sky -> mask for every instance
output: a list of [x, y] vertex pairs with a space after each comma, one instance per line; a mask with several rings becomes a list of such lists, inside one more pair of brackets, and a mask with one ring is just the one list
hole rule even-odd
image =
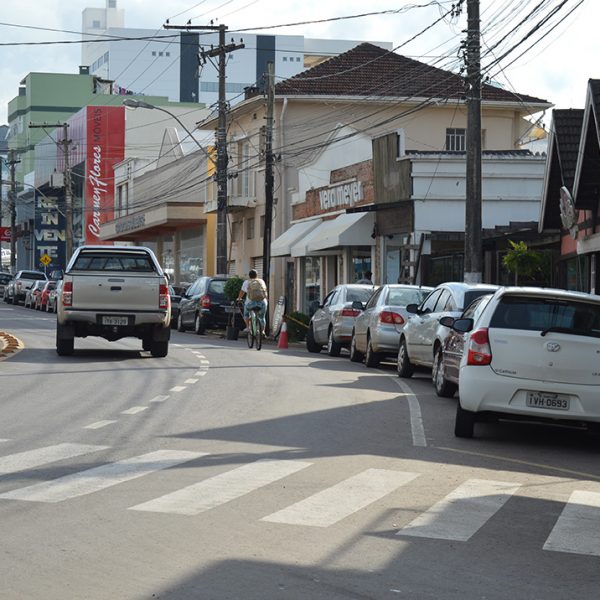
[[[400, 0], [304, 0], [298, 3], [273, 0], [118, 0], [118, 8], [125, 10], [125, 27], [161, 29], [167, 18], [173, 24], [185, 24], [189, 18], [194, 25], [206, 25], [211, 19], [217, 24], [226, 23], [231, 35], [244, 36], [237, 30], [256, 31], [256, 27], [279, 26], [259, 31], [266, 34], [298, 34], [309, 37], [391, 42], [399, 54], [457, 71], [461, 64], [457, 50], [466, 29], [466, 2], [459, 17], [440, 18], [460, 1]], [[600, 77], [595, 67], [600, 51], [600, 37], [597, 33], [600, 5], [599, 0], [481, 0], [482, 66], [492, 81], [514, 91], [547, 100], [559, 108], [584, 108], [588, 78]], [[77, 73], [81, 60], [80, 44], [6, 45], [10, 43], [80, 41], [82, 9], [89, 7], [103, 7], [106, 0], [0, 0], [2, 7], [0, 21], [0, 124], [7, 123], [7, 103], [17, 95], [20, 81], [30, 72]], [[530, 31], [554, 10], [558, 11], [535, 34]], [[340, 18], [383, 11], [397, 11], [352, 18]], [[541, 36], [545, 35], [532, 49], [527, 47]], [[47, 31], [33, 28], [49, 28], [63, 31]], [[549, 115], [544, 115], [544, 123], [549, 124]], [[307, 22], [290, 27], [284, 25]]]

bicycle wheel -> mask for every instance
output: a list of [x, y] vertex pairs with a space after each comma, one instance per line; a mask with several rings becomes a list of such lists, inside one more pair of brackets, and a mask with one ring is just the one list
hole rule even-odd
[[256, 328], [256, 350], [260, 352], [262, 345], [262, 331], [261, 324], [257, 316], [255, 320]]
[[248, 325], [247, 341], [249, 349], [250, 348], [252, 348], [254, 343], [254, 320], [250, 314], [250, 319]]

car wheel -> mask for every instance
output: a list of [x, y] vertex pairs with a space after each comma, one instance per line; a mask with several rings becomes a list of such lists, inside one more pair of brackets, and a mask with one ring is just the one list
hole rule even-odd
[[177, 331], [181, 332], [185, 332], [185, 326], [184, 326], [181, 313], [180, 312], [177, 318]]
[[441, 347], [436, 350], [433, 362], [432, 373], [432, 380], [437, 396], [444, 397], [452, 398], [457, 390], [456, 384], [445, 379], [444, 375], [445, 371], [444, 361], [442, 348]]
[[349, 352], [350, 354], [350, 361], [355, 362], [362, 362], [363, 358], [364, 358], [363, 353], [359, 352], [356, 347], [356, 338], [354, 332], [353, 332], [351, 340]]
[[406, 346], [406, 342], [404, 338], [401, 338], [398, 354], [397, 364], [398, 376], [402, 378], [410, 378], [414, 372], [414, 368], [410, 361], [407, 350]]
[[310, 324], [306, 335], [306, 347], [309, 353], [320, 353], [323, 347], [317, 343], [314, 338], [314, 333], [312, 324]]
[[166, 357], [168, 353], [168, 341], [152, 341], [150, 349], [151, 355], [154, 357]]
[[463, 438], [473, 438], [475, 419], [475, 413], [466, 410], [461, 407], [460, 402], [458, 402], [455, 423], [455, 436]]
[[341, 351], [341, 344], [335, 341], [333, 335], [333, 328], [330, 328], [328, 338], [327, 347], [327, 351], [329, 356], [336, 357], [340, 355]]
[[201, 335], [205, 333], [205, 326], [202, 319], [201, 315], [197, 314], [195, 317], [194, 326], [194, 331], [197, 335]]
[[365, 365], [370, 368], [374, 368], [378, 366], [380, 362], [380, 354], [374, 351], [371, 338], [368, 335], [367, 341], [367, 345], [365, 357]]

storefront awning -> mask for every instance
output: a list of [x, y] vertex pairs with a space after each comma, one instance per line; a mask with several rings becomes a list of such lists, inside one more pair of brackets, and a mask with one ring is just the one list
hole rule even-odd
[[354, 213], [340, 215], [334, 219], [326, 220], [291, 247], [291, 255], [297, 257], [324, 253], [329, 249], [347, 246], [373, 246], [375, 242], [372, 236], [374, 224], [374, 213]]
[[306, 235], [318, 227], [322, 223], [322, 219], [312, 219], [312, 220], [296, 223], [292, 225], [281, 235], [271, 243], [271, 256], [287, 256], [291, 255], [291, 247], [294, 245]]

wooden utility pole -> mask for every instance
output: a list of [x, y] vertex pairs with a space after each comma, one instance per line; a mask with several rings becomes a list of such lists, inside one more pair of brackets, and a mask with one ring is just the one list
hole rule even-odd
[[263, 242], [263, 271], [262, 276], [269, 289], [270, 286], [270, 263], [271, 255], [270, 251], [272, 227], [274, 178], [273, 174], [274, 160], [272, 148], [273, 130], [274, 94], [274, 63], [270, 60], [267, 64], [267, 83], [266, 87], [267, 97], [267, 107], [265, 141], [265, 208]]
[[217, 187], [217, 238], [216, 267], [217, 273], [224, 274], [228, 273], [227, 248], [227, 191], [228, 185], [227, 122], [226, 77], [226, 57], [228, 53], [244, 48], [244, 44], [225, 43], [225, 34], [227, 29], [226, 25], [210, 26], [194, 26], [190, 25], [180, 26], [166, 24], [164, 29], [219, 31], [219, 43], [217, 47], [200, 53], [201, 58], [218, 57], [218, 115], [217, 140], [217, 171], [216, 175]]
[[14, 150], [9, 150], [9, 159], [7, 163], [10, 169], [10, 197], [9, 201], [10, 209], [10, 223], [11, 231], [10, 248], [11, 252], [10, 261], [10, 269], [12, 274], [16, 273], [16, 242], [17, 238], [16, 217], [16, 177], [15, 166], [21, 161], [15, 158], [16, 154]]
[[466, 143], [466, 197], [465, 228], [464, 266], [464, 281], [470, 283], [478, 283], [482, 281], [482, 202], [481, 147], [481, 76], [480, 53], [480, 23], [479, 0], [467, 0], [467, 9], [468, 25], [466, 54], [467, 60], [467, 82], [468, 86], [467, 99], [468, 105]]

